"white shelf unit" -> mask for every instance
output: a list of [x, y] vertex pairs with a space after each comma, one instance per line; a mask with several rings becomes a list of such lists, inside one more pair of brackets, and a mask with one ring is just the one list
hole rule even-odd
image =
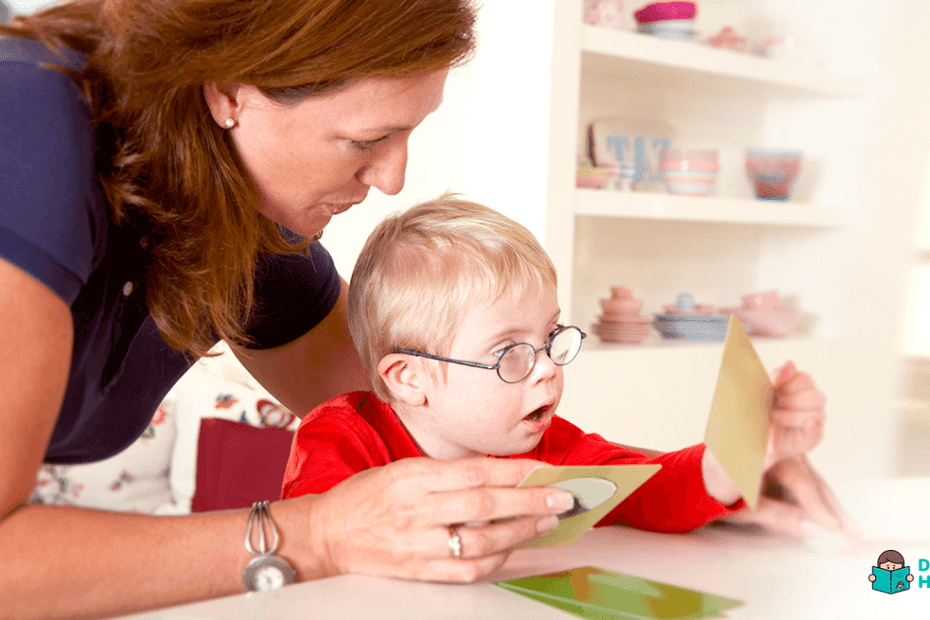
[[[737, 306], [743, 293], [775, 288], [812, 317], [801, 335], [831, 337], [844, 333], [843, 298], [836, 289], [825, 293], [819, 283], [826, 281], [842, 284], [847, 276], [842, 260], [823, 259], [823, 253], [842, 256], [842, 232], [854, 218], [857, 204], [820, 182], [831, 167], [831, 152], [816, 142], [790, 137], [791, 111], [798, 106], [818, 108], [815, 113], [830, 117], [830, 106], [862, 94], [869, 82], [861, 78], [818, 71], [746, 54], [589, 25], [567, 26], [568, 15], [556, 19], [555, 48], [577, 62], [577, 89], [570, 88], [567, 77], [552, 97], [552, 122], [576, 119], [575, 146], [580, 148], [588, 123], [599, 118], [628, 117], [662, 121], [675, 128], [673, 144], [711, 146], [720, 149], [722, 169], [713, 196], [689, 197], [658, 193], [575, 189], [571, 197], [573, 219], [547, 229], [547, 245], [571, 230], [571, 256], [561, 255], [558, 263], [565, 287], [571, 284], [570, 298], [563, 300], [573, 321], [589, 327], [599, 313], [598, 298], [606, 295], [611, 285], [631, 285], [647, 312], [658, 312], [680, 292], [691, 291], [699, 301], [719, 306]], [[755, 200], [743, 172], [742, 157], [746, 146], [801, 146], [809, 161], [791, 201], [776, 204]], [[826, 134], [844, 131], [841, 125], [823, 128]], [[563, 207], [550, 201], [549, 210], [561, 211]]]
[[772, 88], [786, 88], [813, 95], [836, 96], [861, 94], [866, 91], [866, 83], [861, 77], [838, 75], [774, 61], [753, 55], [718, 49], [689, 42], [667, 40], [653, 36], [583, 24], [581, 34], [582, 61], [589, 73], [607, 75], [622, 73], [637, 74], [660, 71], [669, 79], [682, 80], [735, 80], [749, 82]]
[[605, 217], [678, 221], [713, 222], [724, 224], [761, 224], [786, 227], [834, 229], [846, 227], [850, 219], [848, 214], [840, 209], [795, 202], [767, 204], [754, 199], [709, 197], [694, 197], [644, 192], [622, 192], [607, 190], [577, 189], [575, 195], [575, 215]]
[[[861, 303], [864, 285], [895, 294], [893, 282], [868, 280], [872, 271], [895, 265], [896, 242], [887, 236], [890, 209], [871, 178], [877, 159], [895, 154], [877, 127], [892, 107], [874, 76], [888, 75], [892, 54], [872, 66], [861, 60], [890, 48], [877, 34], [863, 45], [862, 28], [846, 33], [840, 55], [846, 67], [868, 67], [859, 75], [810, 69], [761, 57], [582, 24], [582, 0], [490, 1], [482, 8], [482, 46], [470, 80], [468, 107], [476, 120], [465, 128], [462, 191], [522, 221], [542, 239], [557, 268], [563, 318], [590, 332], [611, 286], [631, 285], [647, 316], [672, 303], [679, 292], [692, 292], [699, 303], [735, 307], [745, 293], [774, 289], [807, 316], [797, 334], [784, 340], [754, 339], [763, 362], [772, 369], [790, 359], [813, 375], [830, 402], [828, 436], [813, 460], [831, 481], [887, 470], [894, 424], [873, 425], [870, 417], [889, 411], [893, 402], [891, 372], [884, 370], [894, 361], [887, 328], [875, 329], [877, 316]], [[559, 412], [580, 426], [621, 442], [669, 450], [701, 441], [720, 362], [722, 344], [667, 341], [656, 337], [639, 346], [601, 344], [592, 334], [579, 358], [566, 371], [566, 389]], [[625, 191], [576, 189], [574, 179], [579, 144], [591, 120], [617, 117], [663, 121], [675, 128], [675, 145], [719, 148], [721, 168], [713, 194], [702, 198]], [[771, 203], [755, 200], [743, 168], [744, 148], [754, 146], [800, 147], [805, 152], [805, 168], [789, 202]], [[699, 20], [715, 11], [792, 10], [815, 30], [830, 19], [829, 8], [797, 0], [701, 1]], [[849, 16], [870, 29], [871, 0], [855, 0]], [[910, 181], [895, 177], [894, 189], [903, 195]], [[531, 3], [535, 22], [528, 27], [525, 12]], [[904, 227], [905, 214], [894, 214], [894, 226]], [[874, 22], [892, 34], [898, 25]]]

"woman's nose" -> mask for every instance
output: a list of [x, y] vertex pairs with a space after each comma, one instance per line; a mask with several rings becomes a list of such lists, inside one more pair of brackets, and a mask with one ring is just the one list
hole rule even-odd
[[395, 195], [403, 189], [405, 181], [405, 174], [408, 157], [407, 143], [404, 139], [395, 144], [385, 145], [368, 164], [359, 171], [358, 176], [359, 181], [369, 186], [374, 187], [386, 195]]

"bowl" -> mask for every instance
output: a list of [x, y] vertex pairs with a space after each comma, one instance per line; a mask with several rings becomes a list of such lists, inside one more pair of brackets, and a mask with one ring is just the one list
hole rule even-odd
[[803, 317], [803, 313], [797, 310], [785, 308], [767, 309], [754, 309], [743, 307], [726, 310], [734, 315], [746, 326], [749, 335], [776, 338], [784, 338], [792, 334]]
[[719, 168], [716, 150], [692, 150], [669, 149], [664, 151], [660, 161], [659, 168], [662, 179], [669, 193], [678, 195], [699, 196], [707, 196], [713, 188]]
[[753, 185], [756, 198], [761, 200], [780, 201], [787, 201], [790, 197], [792, 189], [801, 171], [803, 160], [803, 152], [797, 149], [767, 148], [747, 148], [745, 154], [745, 168], [748, 176]]
[[669, 148], [661, 152], [659, 165], [661, 169], [706, 170], [719, 171], [718, 152], [716, 149], [687, 149]]
[[642, 300], [632, 299], [616, 299], [611, 298], [600, 300], [600, 304], [605, 313], [616, 315], [636, 315], [640, 312], [642, 305]]
[[633, 292], [630, 287], [620, 286], [611, 287], [611, 298], [616, 299], [633, 299]]
[[773, 290], [763, 292], [747, 294], [742, 296], [743, 308], [752, 309], [762, 309], [773, 310], [781, 308], [780, 298], [778, 292]]
[[640, 33], [654, 35], [666, 39], [686, 41], [691, 40], [694, 33], [693, 20], [666, 20], [664, 21], [657, 21], [638, 25], [637, 29]]
[[717, 34], [709, 38], [708, 42], [711, 47], [741, 52], [745, 51], [747, 42], [746, 38], [740, 35], [730, 26], [726, 26]]
[[694, 20], [696, 12], [696, 4], [693, 2], [670, 1], [666, 2], [657, 2], [647, 5], [634, 13], [634, 17], [639, 24], [648, 24], [660, 21]]
[[576, 186], [580, 188], [589, 188], [598, 189], [604, 187], [612, 177], [611, 171], [603, 168], [579, 168], [576, 173]]
[[654, 317], [653, 326], [664, 338], [695, 341], [710, 341], [719, 342], [725, 340], [728, 327], [728, 315], [723, 314], [703, 315], [681, 314], [656, 314]]

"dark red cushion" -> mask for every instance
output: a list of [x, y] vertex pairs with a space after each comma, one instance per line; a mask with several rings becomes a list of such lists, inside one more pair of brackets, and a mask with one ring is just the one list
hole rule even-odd
[[280, 428], [258, 428], [248, 424], [213, 418], [203, 418], [201, 422], [198, 444], [196, 486], [191, 506], [191, 512], [200, 512], [249, 507], [256, 501], [275, 500], [280, 497], [282, 481], [294, 432]]

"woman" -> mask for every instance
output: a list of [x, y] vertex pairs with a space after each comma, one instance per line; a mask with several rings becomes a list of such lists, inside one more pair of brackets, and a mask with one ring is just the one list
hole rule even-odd
[[[334, 216], [363, 200], [370, 186], [392, 195], [403, 187], [407, 139], [414, 128], [439, 105], [447, 71], [470, 57], [474, 48], [475, 9], [468, 0], [79, 0], [14, 23], [0, 45], [0, 322], [12, 327], [0, 339], [0, 391], [6, 400], [0, 420], [0, 599], [12, 617], [94, 617], [241, 592], [248, 555], [241, 546], [251, 514], [247, 510], [167, 518], [24, 504], [40, 464], [97, 461], [126, 447], [144, 430], [157, 404], [178, 377], [220, 338], [230, 343], [247, 369], [293, 411], [304, 412], [339, 393], [367, 387], [345, 323], [345, 285], [322, 246], [310, 242]], [[349, 572], [438, 580], [471, 581], [500, 567], [513, 545], [549, 530], [573, 500], [555, 489], [512, 489], [536, 463], [492, 460], [442, 463], [411, 459], [355, 476], [326, 494], [273, 503], [269, 512], [282, 538], [276, 554], [293, 566], [300, 581]], [[481, 527], [450, 529], [452, 523], [498, 521]]]
[[[0, 168], [2, 243], [0, 321], [12, 327], [2, 339], [2, 392], [12, 406], [0, 414], [0, 576], [4, 613], [17, 617], [93, 617], [241, 592], [248, 555], [242, 546], [249, 510], [168, 519], [24, 504], [41, 461], [74, 463], [98, 460], [123, 449], [145, 428], [159, 400], [195, 359], [221, 338], [230, 342], [247, 368], [293, 411], [306, 412], [323, 399], [366, 386], [345, 323], [345, 287], [326, 251], [305, 239], [320, 233], [331, 217], [364, 199], [370, 185], [392, 195], [403, 187], [408, 134], [440, 103], [447, 70], [468, 59], [474, 49], [474, 7], [466, 0], [296, 0], [167, 2], [93, 0], [76, 2], [15, 22], [0, 50]], [[512, 488], [534, 464], [489, 461], [440, 467], [416, 461], [375, 472], [322, 496], [272, 504], [272, 519], [283, 539], [277, 552], [306, 580], [349, 571], [443, 580], [472, 580], [500, 566], [512, 546], [554, 526], [554, 514], [569, 507], [572, 499], [554, 490], [518, 491]], [[462, 558], [449, 558], [449, 523], [531, 515], [461, 534]]]

